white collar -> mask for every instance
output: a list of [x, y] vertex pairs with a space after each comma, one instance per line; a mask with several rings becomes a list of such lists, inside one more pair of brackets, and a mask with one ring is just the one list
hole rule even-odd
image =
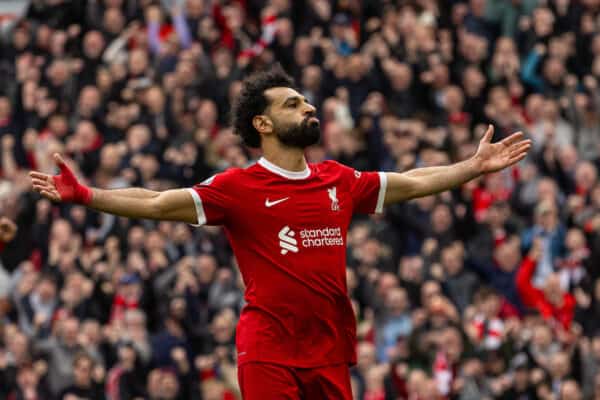
[[286, 178], [294, 180], [306, 179], [310, 176], [311, 172], [308, 166], [302, 171], [290, 171], [282, 168], [272, 163], [263, 157], [258, 160], [258, 162], [261, 166], [271, 172]]

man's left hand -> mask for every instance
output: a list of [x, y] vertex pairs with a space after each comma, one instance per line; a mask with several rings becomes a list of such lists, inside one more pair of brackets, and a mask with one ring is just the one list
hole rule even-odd
[[478, 164], [480, 170], [483, 174], [496, 172], [512, 165], [520, 161], [526, 157], [527, 153], [531, 147], [532, 141], [529, 139], [523, 140], [524, 135], [523, 132], [517, 132], [497, 143], [491, 143], [494, 131], [493, 125], [490, 125], [480, 142], [477, 152], [474, 157]]

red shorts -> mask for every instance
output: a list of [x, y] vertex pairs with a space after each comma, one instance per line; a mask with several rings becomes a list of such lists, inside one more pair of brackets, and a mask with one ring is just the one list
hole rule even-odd
[[290, 367], [266, 363], [251, 362], [241, 365], [238, 369], [238, 378], [242, 394], [243, 400], [318, 400], [322, 399], [341, 400], [352, 400], [349, 368], [347, 364], [342, 364], [318, 368], [307, 369]]

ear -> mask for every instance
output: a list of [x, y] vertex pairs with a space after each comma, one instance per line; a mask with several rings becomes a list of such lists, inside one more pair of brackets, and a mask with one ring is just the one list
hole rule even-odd
[[267, 134], [272, 133], [273, 129], [273, 124], [271, 120], [268, 116], [264, 115], [257, 115], [253, 117], [252, 122], [254, 128], [261, 134]]

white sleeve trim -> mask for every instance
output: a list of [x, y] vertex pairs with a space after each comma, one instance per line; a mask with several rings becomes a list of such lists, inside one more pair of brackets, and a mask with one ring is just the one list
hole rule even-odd
[[206, 216], [203, 208], [202, 201], [199, 195], [195, 190], [191, 188], [187, 188], [187, 189], [190, 193], [191, 194], [194, 201], [196, 211], [197, 215], [198, 224], [192, 224], [190, 225], [197, 226], [201, 226], [205, 224], [206, 224]]
[[380, 186], [377, 201], [375, 212], [379, 214], [383, 212], [383, 209], [386, 191], [387, 185], [387, 177], [385, 172], [379, 172], [380, 184]]

